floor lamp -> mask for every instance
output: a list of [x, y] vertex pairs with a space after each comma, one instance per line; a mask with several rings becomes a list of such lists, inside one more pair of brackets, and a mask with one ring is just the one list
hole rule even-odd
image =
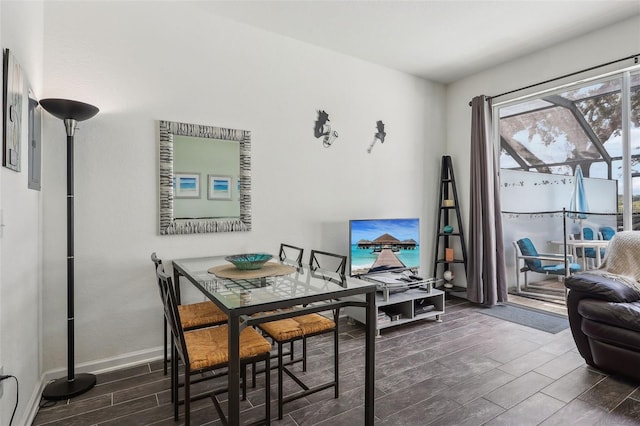
[[89, 119], [96, 115], [99, 111], [97, 107], [81, 102], [63, 99], [44, 99], [39, 102], [42, 108], [57, 118], [63, 120], [67, 135], [67, 359], [68, 363], [67, 370], [67, 377], [54, 380], [45, 386], [41, 397], [48, 400], [58, 400], [67, 399], [81, 394], [92, 388], [96, 383], [95, 375], [85, 373], [76, 375], [74, 365], [74, 178], [74, 134], [77, 122]]

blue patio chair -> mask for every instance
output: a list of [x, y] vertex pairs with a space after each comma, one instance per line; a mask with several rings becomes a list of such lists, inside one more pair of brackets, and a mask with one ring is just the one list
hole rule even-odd
[[611, 227], [607, 226], [604, 226], [600, 228], [600, 235], [601, 233], [603, 239], [606, 240], [611, 240], [611, 238], [615, 235], [616, 231]]
[[[513, 243], [515, 248], [516, 272], [516, 281], [517, 291], [521, 292], [520, 279], [520, 272], [524, 272], [525, 288], [528, 286], [528, 281], [527, 272], [531, 271], [537, 273], [554, 275], [559, 276], [565, 276], [564, 254], [539, 253], [532, 242], [529, 238], [522, 238]], [[569, 268], [570, 274], [581, 271], [581, 265], [574, 263], [569, 263]], [[572, 262], [574, 256], [568, 255], [569, 262]], [[524, 260], [524, 265], [520, 267], [520, 260]], [[543, 264], [543, 262], [555, 262], [552, 264]]]
[[[595, 248], [584, 248], [584, 257], [594, 259], [596, 259], [597, 255]], [[583, 228], [583, 234], [584, 240], [594, 240], [594, 233], [592, 229], [587, 227], [588, 228]], [[600, 252], [600, 258], [603, 259], [605, 255], [605, 249], [601, 247]]]

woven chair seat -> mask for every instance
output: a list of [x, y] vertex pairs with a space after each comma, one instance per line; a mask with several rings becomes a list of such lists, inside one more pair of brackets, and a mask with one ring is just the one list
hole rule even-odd
[[[191, 371], [205, 369], [228, 363], [229, 358], [228, 343], [228, 327], [224, 325], [222, 326], [195, 330], [185, 332], [184, 335], [190, 359], [190, 367]], [[240, 334], [240, 347], [239, 354], [241, 360], [270, 352], [272, 345], [253, 328], [245, 328]]]
[[190, 304], [178, 305], [178, 309], [182, 326], [185, 330], [227, 322], [228, 318], [213, 302], [209, 301]]
[[280, 342], [285, 342], [290, 340], [328, 331], [334, 329], [336, 325], [334, 321], [316, 313], [301, 315], [296, 317], [273, 321], [262, 324], [259, 327], [273, 339]]

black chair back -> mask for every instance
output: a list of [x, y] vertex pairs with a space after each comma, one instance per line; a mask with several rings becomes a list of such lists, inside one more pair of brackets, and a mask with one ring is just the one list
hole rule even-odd
[[[154, 274], [158, 275], [157, 274], [158, 267], [162, 265], [162, 261], [161, 259], [157, 257], [156, 252], [151, 253], [151, 259], [154, 264]], [[158, 277], [158, 284], [161, 298], [163, 299], [162, 288], [160, 283], [160, 279]]]
[[189, 358], [179, 313], [177, 299], [173, 287], [171, 277], [165, 273], [163, 265], [159, 265], [156, 271], [160, 285], [162, 298], [163, 298], [165, 317], [171, 329], [173, 338], [175, 342], [175, 347], [184, 363], [189, 365]]
[[318, 269], [340, 273], [341, 278], [345, 276], [347, 256], [337, 254], [318, 250], [312, 250], [310, 256], [310, 261], [309, 265], [311, 270], [318, 270]]
[[279, 257], [280, 261], [290, 260], [296, 263], [298, 267], [302, 267], [302, 262], [304, 249], [299, 247], [283, 243], [281, 243], [279, 251]]

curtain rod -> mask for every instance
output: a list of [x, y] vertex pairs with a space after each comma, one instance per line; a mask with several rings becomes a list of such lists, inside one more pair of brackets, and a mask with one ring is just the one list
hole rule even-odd
[[[567, 74], [550, 79], [523, 87], [502, 93], [492, 96], [486, 97], [487, 100], [496, 98], [538, 86], [569, 77], [589, 71], [610, 65], [630, 59], [634, 59], [634, 63], [637, 64], [639, 63], [639, 59], [640, 53], [633, 55], [587, 68]], [[472, 105], [471, 101], [468, 102], [470, 107]]]

